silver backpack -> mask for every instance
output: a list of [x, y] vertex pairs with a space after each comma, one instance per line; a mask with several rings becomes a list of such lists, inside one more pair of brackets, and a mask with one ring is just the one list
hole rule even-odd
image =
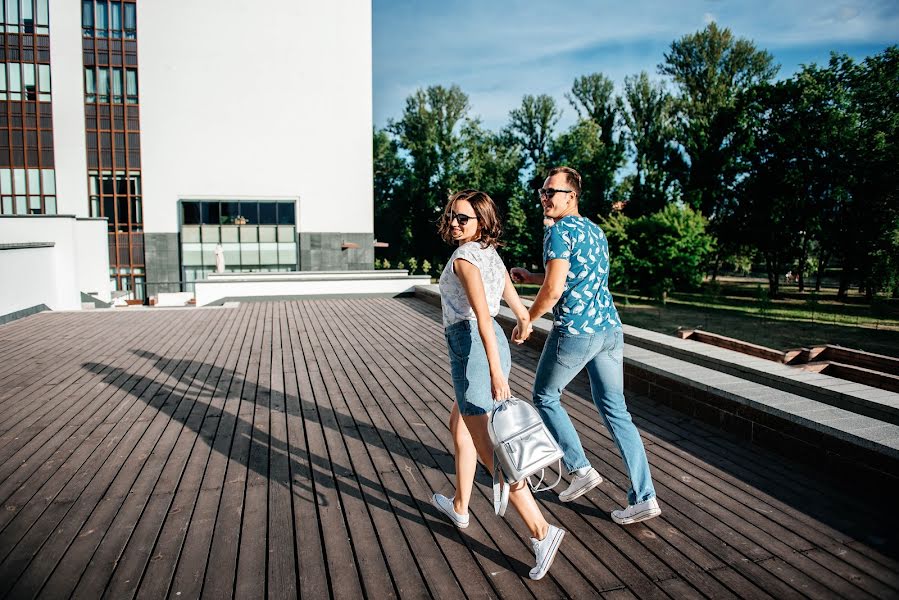
[[[488, 431], [494, 450], [493, 491], [495, 513], [503, 517], [508, 501], [510, 484], [526, 479], [534, 492], [543, 491], [554, 488], [562, 478], [561, 459], [564, 453], [543, 422], [539, 414], [533, 406], [527, 402], [516, 398], [496, 403], [488, 418]], [[550, 486], [539, 487], [542, 482], [545, 468], [559, 461], [559, 478]], [[539, 481], [535, 484], [531, 483], [530, 476], [537, 472], [541, 472]]]

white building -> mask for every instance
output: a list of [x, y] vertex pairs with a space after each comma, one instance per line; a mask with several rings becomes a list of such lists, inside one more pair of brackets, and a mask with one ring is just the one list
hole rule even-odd
[[[114, 287], [140, 296], [178, 290], [184, 283], [204, 278], [214, 267], [214, 247], [222, 244], [228, 271], [254, 271], [371, 269], [373, 262], [371, 4], [361, 0], [236, 2], [213, 0], [5, 0], [3, 16], [4, 50], [0, 95], [0, 215], [50, 214], [107, 219], [108, 263], [95, 266], [110, 274]], [[39, 230], [30, 241], [53, 243]]]

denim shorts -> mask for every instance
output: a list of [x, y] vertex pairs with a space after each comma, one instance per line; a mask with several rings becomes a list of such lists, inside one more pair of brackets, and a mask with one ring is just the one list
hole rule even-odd
[[[491, 410], [494, 404], [489, 366], [485, 349], [480, 337], [476, 320], [464, 320], [448, 326], [445, 332], [456, 400], [461, 414], [465, 416], [474, 416], [486, 414]], [[508, 343], [504, 332], [494, 319], [493, 325], [496, 336], [501, 365], [504, 375], [508, 378], [511, 367], [511, 357]]]

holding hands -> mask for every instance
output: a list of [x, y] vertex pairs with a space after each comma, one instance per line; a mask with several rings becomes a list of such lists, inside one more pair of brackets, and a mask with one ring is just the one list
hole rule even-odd
[[517, 325], [514, 328], [512, 334], [512, 341], [516, 344], [520, 345], [524, 343], [531, 334], [533, 330], [533, 326], [528, 317], [519, 317]]

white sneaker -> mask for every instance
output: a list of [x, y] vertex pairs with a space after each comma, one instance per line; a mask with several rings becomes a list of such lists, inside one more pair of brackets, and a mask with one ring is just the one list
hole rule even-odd
[[612, 519], [618, 524], [625, 525], [644, 521], [661, 515], [661, 510], [655, 497], [647, 500], [628, 507], [622, 510], [614, 510], [611, 514]]
[[469, 515], [456, 513], [454, 509], [453, 500], [437, 493], [432, 496], [431, 503], [442, 513], [457, 527], [461, 529], [467, 528], [469, 524]]
[[578, 498], [602, 483], [603, 479], [595, 469], [591, 467], [585, 475], [581, 476], [575, 475], [568, 488], [559, 494], [559, 498], [561, 502], [570, 502]]
[[536, 563], [534, 568], [530, 570], [529, 575], [531, 579], [538, 580], [545, 576], [552, 564], [566, 531], [549, 524], [549, 529], [544, 539], [540, 540], [533, 538], [531, 540], [536, 559]]

